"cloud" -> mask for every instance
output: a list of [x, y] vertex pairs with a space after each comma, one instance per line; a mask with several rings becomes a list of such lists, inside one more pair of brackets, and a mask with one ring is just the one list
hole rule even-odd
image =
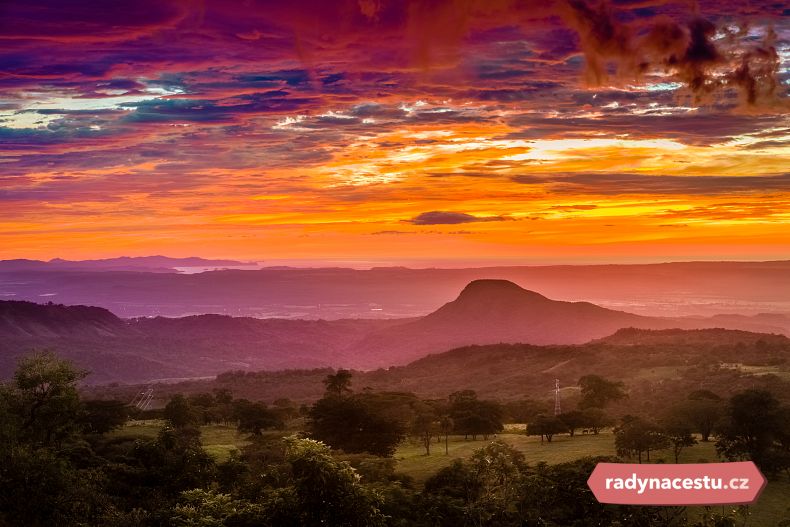
[[481, 222], [504, 221], [512, 219], [506, 216], [476, 216], [466, 213], [447, 211], [433, 211], [429, 212], [424, 212], [413, 218], [405, 221], [417, 225], [450, 225], [468, 223]]
[[619, 78], [640, 79], [649, 74], [659, 72], [670, 73], [687, 86], [698, 102], [725, 88], [736, 88], [740, 93], [742, 102], [751, 108], [757, 105], [774, 106], [787, 106], [777, 99], [779, 85], [779, 58], [776, 46], [777, 34], [769, 24], [762, 29], [762, 40], [756, 42], [753, 33], [745, 23], [733, 25], [725, 22], [719, 25], [701, 16], [697, 11], [681, 22], [666, 15], [655, 16], [650, 20], [622, 21], [616, 16], [615, 7], [609, 0], [564, 0], [563, 15], [568, 24], [577, 31], [586, 62], [586, 76], [590, 85], [599, 86], [609, 83], [609, 64], [615, 64]]
[[790, 174], [750, 176], [672, 176], [668, 175], [575, 173], [577, 174], [528, 174], [512, 176], [512, 180], [518, 183], [533, 185], [547, 185], [553, 193], [607, 195], [644, 194], [670, 195], [672, 194], [710, 196], [738, 193], [790, 192]]

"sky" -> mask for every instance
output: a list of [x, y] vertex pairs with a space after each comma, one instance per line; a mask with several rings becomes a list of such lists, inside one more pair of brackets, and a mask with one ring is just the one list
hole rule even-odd
[[790, 3], [764, 0], [671, 1], [661, 0], [395, 0], [192, 1], [136, 0], [131, 2], [7, 0], [0, 3], [0, 258], [77, 259], [158, 254], [283, 262], [327, 262], [352, 265], [430, 265], [633, 262], [684, 260], [765, 260], [790, 258]]

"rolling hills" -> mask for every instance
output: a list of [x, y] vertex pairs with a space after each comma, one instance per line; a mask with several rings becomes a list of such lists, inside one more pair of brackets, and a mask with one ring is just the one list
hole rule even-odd
[[574, 345], [609, 336], [624, 327], [658, 330], [716, 327], [777, 334], [785, 331], [770, 317], [665, 318], [644, 316], [608, 309], [586, 302], [555, 301], [505, 280], [487, 279], [470, 282], [455, 299], [425, 317], [405, 319], [296, 320], [202, 315], [174, 318], [161, 317], [121, 319], [104, 308], [9, 301], [0, 302], [0, 376], [9, 377], [17, 356], [33, 349], [51, 349], [93, 372], [88, 382], [144, 382], [163, 379], [209, 377], [231, 369], [244, 371], [347, 367], [367, 370], [407, 364], [424, 356], [463, 346], [508, 343], [539, 345]]

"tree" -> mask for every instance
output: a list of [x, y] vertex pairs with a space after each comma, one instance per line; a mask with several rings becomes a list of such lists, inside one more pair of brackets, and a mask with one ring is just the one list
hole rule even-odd
[[283, 424], [276, 414], [263, 403], [259, 402], [254, 402], [244, 399], [238, 399], [233, 402], [233, 417], [237, 422], [237, 430], [241, 433], [246, 433], [258, 436], [264, 429], [281, 428]]
[[577, 428], [584, 427], [586, 422], [585, 416], [582, 411], [575, 410], [559, 414], [557, 417], [565, 426], [570, 436], [573, 437]]
[[200, 424], [209, 424], [219, 420], [219, 415], [215, 410], [217, 403], [212, 393], [199, 393], [188, 396], [188, 401], [194, 412], [196, 412]]
[[430, 455], [431, 438], [438, 433], [439, 429], [435, 408], [421, 401], [414, 405], [414, 416], [411, 423], [411, 433], [420, 439], [425, 449], [425, 455]]
[[439, 424], [441, 432], [444, 436], [445, 440], [445, 454], [449, 456], [449, 434], [453, 431], [454, 427], [454, 423], [452, 419], [449, 415], [442, 415], [440, 419]]
[[708, 441], [717, 424], [721, 420], [723, 413], [723, 404], [719, 396], [707, 390], [698, 390], [689, 394], [688, 399], [678, 407], [677, 411], [691, 426], [693, 431], [700, 433], [704, 442]]
[[650, 459], [650, 451], [664, 449], [669, 447], [669, 441], [658, 426], [653, 423], [648, 422], [640, 418], [631, 416], [625, 416], [622, 420], [621, 425], [615, 428], [615, 446], [618, 455], [630, 457], [637, 455], [639, 464], [642, 462], [642, 453], [646, 452], [648, 462]]
[[41, 352], [19, 360], [12, 383], [0, 385], [0, 489], [0, 525], [28, 525], [34, 527], [52, 525], [100, 524], [99, 517], [110, 508], [101, 491], [105, 478], [99, 470], [88, 466], [95, 460], [92, 452], [81, 436], [81, 405], [75, 383], [86, 375], [74, 367], [70, 362], [60, 359], [50, 352]]
[[497, 433], [503, 429], [503, 414], [502, 407], [497, 403], [493, 401], [479, 400], [475, 392], [471, 390], [460, 391], [450, 395], [450, 403], [449, 412], [457, 433], [463, 433], [467, 438], [470, 434], [475, 441], [478, 435], [483, 435], [485, 439], [489, 435]]
[[735, 394], [727, 404], [726, 419], [720, 427], [719, 436], [716, 447], [718, 453], [731, 460], [751, 459], [762, 469], [772, 472], [782, 467], [778, 467], [776, 462], [782, 458], [776, 452], [781, 449], [787, 426], [784, 422], [786, 411], [769, 391], [751, 389]]
[[550, 409], [546, 402], [527, 398], [525, 399], [503, 403], [503, 408], [508, 422], [519, 423], [526, 423], [532, 420], [539, 415], [547, 413]]
[[351, 382], [352, 374], [349, 370], [341, 369], [334, 374], [329, 375], [323, 380], [326, 390], [326, 396], [342, 397], [351, 393]]
[[293, 500], [288, 515], [295, 525], [313, 526], [324, 525], [340, 525], [352, 527], [370, 527], [383, 526], [386, 520], [379, 510], [381, 499], [378, 494], [369, 490], [360, 483], [360, 477], [348, 463], [335, 460], [330, 451], [324, 444], [313, 440], [291, 437], [286, 439], [286, 458], [291, 467], [293, 478], [293, 491], [284, 495], [284, 498]]
[[173, 507], [170, 524], [179, 527], [223, 527], [230, 524], [235, 525], [239, 518], [251, 515], [261, 517], [263, 512], [259, 508], [245, 500], [234, 499], [231, 495], [216, 492], [212, 490], [192, 489], [182, 493], [178, 504]]
[[164, 408], [164, 418], [173, 428], [180, 429], [194, 426], [200, 424], [200, 416], [187, 399], [181, 394], [176, 394], [170, 400]]
[[477, 450], [466, 461], [457, 460], [451, 465], [442, 469], [425, 482], [425, 498], [434, 508], [441, 509], [441, 522], [430, 524], [453, 525], [519, 525], [514, 505], [521, 493], [522, 482], [529, 469], [524, 461], [523, 454], [511, 446], [499, 441], [495, 441], [485, 447]]
[[389, 415], [371, 400], [372, 396], [362, 394], [349, 397], [339, 397], [332, 395], [323, 398], [315, 403], [310, 411], [308, 428], [312, 437], [327, 444], [333, 448], [342, 450], [349, 453], [367, 452], [376, 455], [387, 457], [393, 455], [398, 444], [403, 440], [406, 430], [404, 423], [399, 419]]
[[6, 392], [12, 414], [16, 422], [20, 439], [39, 446], [46, 446], [59, 443], [76, 433], [80, 407], [76, 384], [81, 379], [85, 377], [86, 372], [78, 370], [69, 362], [58, 358], [51, 352], [41, 352], [20, 360], [14, 375], [13, 385]]
[[[614, 515], [617, 509], [599, 503], [587, 486], [587, 480], [598, 462], [609, 462], [614, 460], [606, 458], [591, 458], [587, 457], [570, 462], [549, 465], [545, 463], [539, 464], [524, 480], [517, 505], [520, 512], [521, 525], [570, 526], [602, 526], [621, 525]], [[624, 521], [622, 525], [634, 525]]]
[[527, 435], [532, 436], [539, 435], [542, 443], [545, 436], [546, 442], [552, 442], [553, 435], [561, 433], [567, 432], [567, 426], [558, 418], [554, 416], [540, 415], [527, 425]]
[[91, 400], [83, 402], [82, 411], [79, 420], [85, 431], [91, 434], [105, 434], [124, 425], [128, 418], [128, 407], [123, 401], [113, 400]]
[[582, 426], [591, 430], [593, 434], [597, 435], [603, 428], [608, 427], [614, 424], [613, 419], [606, 414], [601, 408], [588, 408], [582, 411]]
[[684, 421], [670, 415], [663, 423], [663, 432], [671, 445], [674, 457], [675, 463], [679, 463], [679, 456], [684, 448], [692, 446], [698, 441], [693, 437], [691, 427]]
[[619, 381], [609, 381], [597, 375], [587, 375], [580, 378], [578, 384], [581, 389], [581, 398], [579, 405], [579, 409], [596, 408], [604, 408], [608, 403], [625, 398], [627, 395], [624, 389], [624, 383]]

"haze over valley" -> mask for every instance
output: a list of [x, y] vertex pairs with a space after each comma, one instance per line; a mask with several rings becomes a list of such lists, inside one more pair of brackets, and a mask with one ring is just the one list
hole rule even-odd
[[[375, 317], [323, 319], [298, 318], [299, 312], [291, 312], [291, 318], [258, 318], [210, 313], [178, 317], [122, 317], [103, 307], [0, 300], [0, 373], [8, 377], [18, 357], [34, 349], [49, 349], [74, 360], [77, 365], [90, 371], [89, 383], [123, 382], [134, 383], [213, 376], [232, 369], [244, 371], [325, 368], [351, 368], [367, 370], [403, 365], [429, 355], [468, 345], [511, 343], [539, 345], [577, 345], [607, 337], [626, 327], [657, 330], [719, 328], [790, 336], [790, 317], [782, 313], [673, 317], [644, 315], [582, 302], [554, 300], [504, 279], [482, 279], [469, 282], [448, 302], [424, 316], [385, 318], [389, 311], [375, 312]], [[101, 299], [102, 288], [115, 283], [106, 293], [146, 296], [160, 300], [169, 287], [187, 296], [218, 294], [216, 311], [226, 311], [233, 295], [248, 286], [242, 301], [256, 296], [265, 302], [269, 291], [278, 299], [293, 294], [296, 304], [311, 294], [313, 298], [343, 295], [350, 288], [349, 296], [404, 297], [410, 293], [436, 299], [427, 282], [441, 277], [444, 288], [470, 274], [543, 274], [542, 279], [570, 288], [560, 277], [581, 275], [590, 280], [613, 270], [594, 268], [521, 268], [497, 270], [410, 270], [397, 268], [365, 271], [339, 269], [307, 270], [220, 271], [189, 275], [167, 272], [133, 273], [68, 271], [68, 275], [55, 271], [35, 272], [39, 279], [61, 280], [67, 292], [91, 279], [100, 282], [84, 289]], [[775, 296], [777, 280], [786, 279], [784, 262], [760, 264], [674, 264], [663, 268], [671, 276], [684, 269], [699, 267], [699, 275], [707, 274], [708, 281], [697, 280], [698, 289], [715, 285], [715, 270], [723, 277], [741, 273], [751, 286], [751, 298], [765, 301]], [[655, 267], [615, 269], [633, 276], [620, 291], [638, 287], [637, 278], [651, 272], [655, 278], [640, 286], [657, 292], [662, 284]], [[135, 289], [140, 283], [160, 284], [159, 289]], [[747, 294], [746, 288], [729, 288], [731, 296]]]

